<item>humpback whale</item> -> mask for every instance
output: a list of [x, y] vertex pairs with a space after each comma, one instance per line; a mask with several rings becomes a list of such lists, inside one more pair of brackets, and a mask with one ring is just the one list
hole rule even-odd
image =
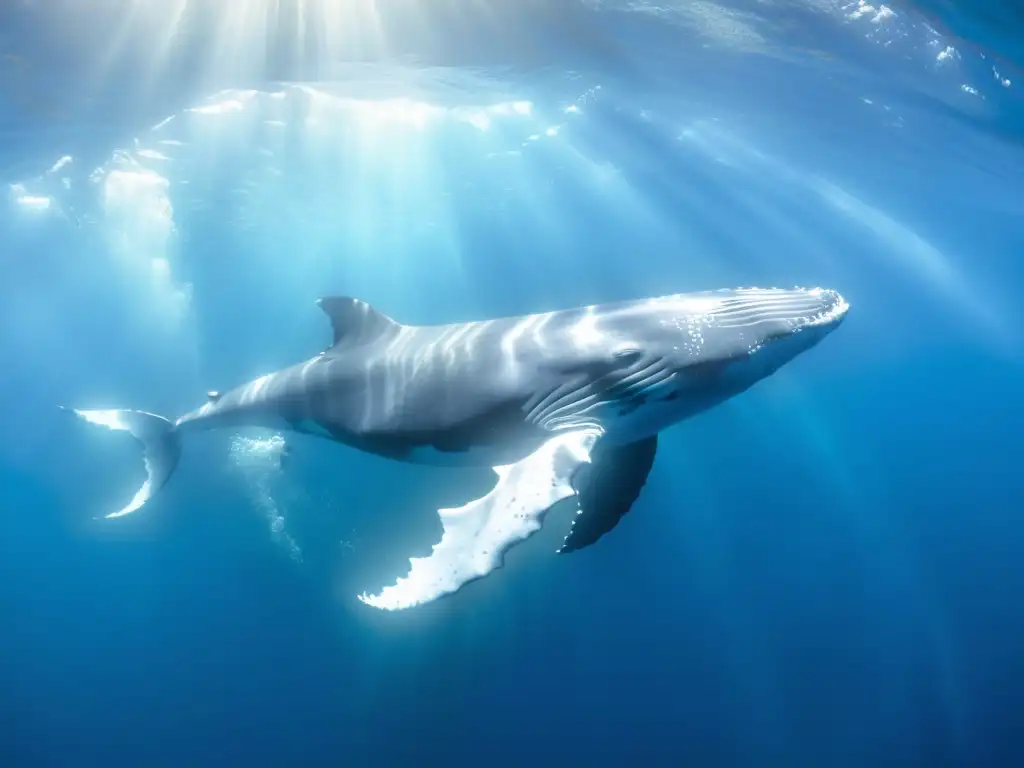
[[538, 530], [548, 509], [573, 496], [579, 507], [559, 552], [570, 552], [592, 545], [617, 525], [641, 492], [654, 461], [659, 431], [738, 395], [820, 341], [843, 321], [849, 305], [837, 291], [818, 288], [775, 289], [748, 288], [679, 294], [514, 317], [430, 326], [405, 325], [355, 297], [326, 297], [317, 301], [334, 331], [331, 345], [309, 360], [260, 377], [224, 393], [210, 392], [205, 403], [175, 420], [136, 410], [72, 410], [78, 417], [97, 425], [129, 432], [143, 445], [147, 478], [132, 500], [109, 518], [137, 512], [168, 481], [178, 462], [182, 438], [190, 432], [222, 427], [261, 426], [315, 435], [390, 459], [426, 464], [491, 466], [499, 477], [490, 493], [459, 508], [439, 510], [444, 533], [429, 556], [410, 559], [410, 573], [376, 593], [358, 596], [367, 605], [394, 610], [429, 602], [495, 570], [509, 548]]

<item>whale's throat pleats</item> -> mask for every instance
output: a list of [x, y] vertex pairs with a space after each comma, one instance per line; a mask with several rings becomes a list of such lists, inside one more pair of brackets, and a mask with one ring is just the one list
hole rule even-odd
[[653, 392], [670, 384], [676, 374], [662, 357], [632, 355], [620, 358], [620, 366], [608, 366], [603, 370], [597, 371], [593, 368], [573, 374], [550, 390], [538, 393], [526, 405], [528, 419], [546, 429], [554, 430], [598, 424], [605, 430], [612, 429], [614, 417], [633, 411], [645, 402]]

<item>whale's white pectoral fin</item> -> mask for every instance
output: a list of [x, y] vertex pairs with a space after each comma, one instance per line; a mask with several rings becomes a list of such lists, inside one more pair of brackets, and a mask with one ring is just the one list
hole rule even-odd
[[552, 506], [575, 493], [571, 481], [576, 470], [590, 459], [591, 451], [601, 432], [593, 428], [558, 434], [531, 455], [516, 464], [495, 468], [499, 478], [495, 487], [484, 497], [459, 508], [439, 510], [444, 530], [441, 540], [427, 557], [410, 559], [411, 573], [375, 595], [360, 594], [362, 602], [381, 609], [398, 610], [425, 603], [454, 592], [470, 581], [483, 577], [502, 565], [505, 551], [540, 529], [544, 515]]

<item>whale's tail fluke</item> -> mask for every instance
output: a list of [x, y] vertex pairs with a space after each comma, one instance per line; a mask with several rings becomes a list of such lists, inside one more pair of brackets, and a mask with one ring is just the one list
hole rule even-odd
[[161, 416], [141, 411], [129, 410], [87, 410], [69, 409], [60, 407], [64, 410], [69, 411], [85, 421], [111, 429], [127, 431], [143, 444], [147, 478], [132, 500], [122, 509], [104, 516], [110, 519], [127, 515], [138, 510], [164, 486], [176, 467], [180, 456], [180, 440], [173, 423]]

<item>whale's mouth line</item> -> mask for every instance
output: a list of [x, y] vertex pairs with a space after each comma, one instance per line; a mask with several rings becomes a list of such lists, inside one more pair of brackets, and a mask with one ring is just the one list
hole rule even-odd
[[799, 329], [816, 327], [835, 323], [842, 320], [849, 310], [849, 304], [842, 295], [835, 291], [823, 289], [814, 289], [813, 293], [819, 293], [830, 296], [833, 301], [829, 307], [813, 315], [800, 318], [796, 321]]
[[789, 329], [772, 335], [764, 340], [765, 342], [777, 340], [804, 330], [838, 325], [849, 311], [849, 303], [837, 291], [822, 289], [813, 289], [810, 294], [828, 296], [832, 301], [828, 306], [812, 314], [792, 316], [788, 321]]
[[803, 331], [821, 331], [828, 333], [840, 324], [849, 310], [849, 303], [837, 292], [829, 288], [801, 289], [801, 294], [785, 297], [781, 300], [773, 294], [763, 302], [749, 301], [736, 304], [712, 316], [714, 326], [719, 329], [751, 330], [759, 337], [738, 358], [757, 353], [770, 344], [798, 336]]
[[825, 325], [841, 320], [850, 306], [836, 290], [815, 287], [808, 289], [746, 289], [741, 293], [726, 299], [707, 313], [709, 322], [719, 328], [743, 329], [773, 323], [785, 326], [789, 333], [804, 328]]

